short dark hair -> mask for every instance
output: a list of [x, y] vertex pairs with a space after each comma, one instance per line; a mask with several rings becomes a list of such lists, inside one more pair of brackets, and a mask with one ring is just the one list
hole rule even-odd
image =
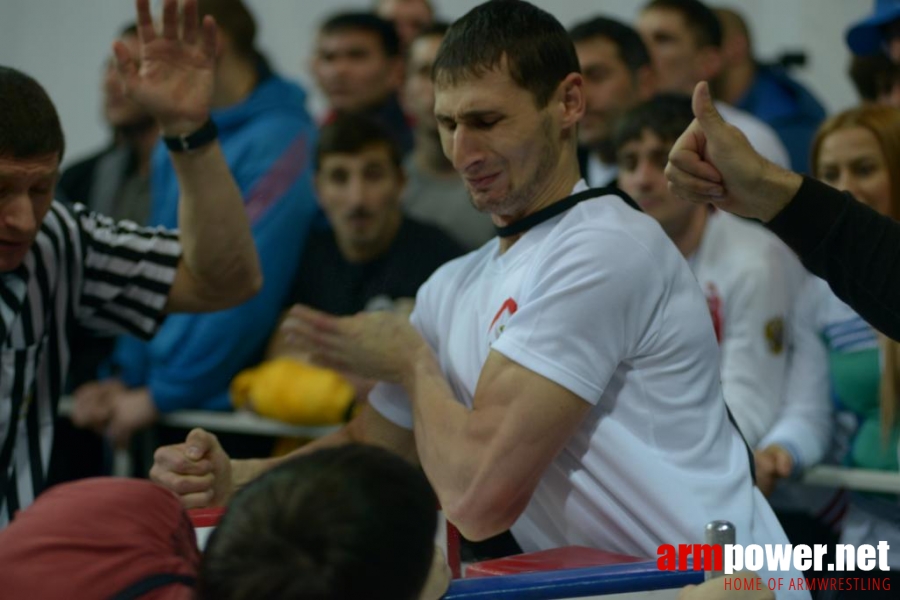
[[58, 114], [53, 103], [43, 87], [36, 80], [22, 72], [9, 67], [0, 66], [0, 156], [18, 159], [27, 159], [45, 156], [57, 153], [61, 162], [65, 149], [65, 141]]
[[256, 46], [257, 24], [252, 14], [242, 0], [198, 0], [198, 11], [201, 19], [207, 15], [211, 15], [215, 20], [219, 29], [227, 33], [232, 42], [237, 53], [247, 59], [255, 62], [262, 57]]
[[723, 41], [723, 35], [721, 23], [713, 10], [698, 0], [652, 0], [641, 10], [661, 9], [675, 11], [680, 13], [687, 27], [693, 34], [696, 45], [701, 48], [710, 46], [721, 48]]
[[372, 446], [352, 444], [320, 450], [295, 458], [266, 473], [237, 493], [209, 540], [201, 565], [198, 581], [198, 598], [205, 600], [249, 600], [259, 598], [306, 598], [324, 600], [355, 598], [414, 600], [422, 589], [432, 565], [437, 518], [437, 500], [425, 476], [417, 468], [386, 450]]
[[449, 29], [450, 23], [443, 21], [435, 21], [418, 33], [413, 39], [413, 41], [426, 37], [439, 36], [444, 37]]
[[478, 77], [500, 65], [502, 60], [506, 58], [510, 76], [518, 85], [531, 93], [538, 107], [546, 106], [561, 81], [571, 74], [581, 72], [574, 46], [565, 29], [554, 16], [522, 0], [492, 0], [477, 6], [451, 25], [440, 47], [433, 68], [433, 79], [438, 83], [454, 84], [467, 78]]
[[624, 115], [617, 125], [613, 138], [616, 151], [620, 150], [626, 143], [642, 138], [643, 132], [648, 130], [665, 142], [674, 142], [688, 127], [694, 118], [690, 96], [676, 93], [659, 94], [635, 107]]
[[607, 39], [615, 45], [621, 59], [633, 76], [640, 69], [651, 64], [650, 56], [646, 46], [637, 31], [622, 22], [613, 19], [602, 17], [598, 17], [578, 23], [570, 29], [569, 34], [575, 44], [597, 38]]
[[349, 31], [362, 31], [374, 34], [379, 38], [385, 55], [389, 57], [396, 57], [401, 55], [401, 45], [399, 37], [393, 23], [380, 17], [372, 12], [342, 12], [332, 16], [322, 23], [318, 32], [325, 35]]
[[321, 128], [313, 160], [314, 171], [318, 172], [322, 162], [328, 154], [355, 154], [375, 145], [383, 145], [388, 148], [392, 164], [399, 170], [402, 164], [402, 154], [399, 146], [395, 138], [391, 136], [387, 129], [370, 117], [364, 115], [351, 113], [340, 113], [334, 119]]

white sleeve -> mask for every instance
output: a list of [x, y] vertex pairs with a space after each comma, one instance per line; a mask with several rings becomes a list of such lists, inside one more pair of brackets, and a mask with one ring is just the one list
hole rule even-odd
[[640, 344], [659, 328], [660, 311], [665, 302], [666, 285], [657, 260], [643, 242], [619, 230], [611, 228], [600, 231], [583, 227], [573, 229], [562, 241], [549, 248], [524, 281], [518, 311], [511, 316], [499, 338], [492, 344], [492, 348], [518, 364], [566, 388], [591, 404], [597, 403], [622, 360], [638, 351]]
[[[382, 416], [396, 425], [409, 430], [413, 430], [413, 415], [409, 397], [401, 385], [383, 382], [379, 382], [371, 390], [368, 399], [369, 404]], [[428, 320], [425, 315], [433, 314], [435, 307], [429, 299], [428, 290], [434, 288], [433, 277], [421, 286], [417, 294], [415, 306], [410, 318], [411, 323], [437, 353], [437, 341], [435, 328], [427, 326]]]
[[778, 444], [786, 448], [794, 457], [795, 469], [799, 470], [820, 463], [829, 447], [833, 425], [832, 410], [830, 399], [828, 351], [821, 335], [821, 328], [816, 317], [821, 300], [816, 292], [821, 288], [815, 278], [811, 276], [798, 295], [791, 314], [790, 327], [791, 346], [788, 367], [788, 374], [781, 411], [776, 422], [759, 444], [760, 449], [772, 444]]
[[774, 423], [780, 407], [788, 354], [785, 342], [786, 321], [790, 305], [790, 300], [782, 266], [778, 263], [781, 253], [770, 246], [757, 259], [746, 263], [746, 269], [739, 274], [733, 289], [725, 291], [725, 312], [724, 335], [721, 345], [723, 396], [748, 444], [753, 448]]

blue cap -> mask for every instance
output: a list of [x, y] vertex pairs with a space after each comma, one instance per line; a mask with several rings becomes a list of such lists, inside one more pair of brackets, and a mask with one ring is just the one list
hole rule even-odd
[[877, 54], [883, 50], [883, 40], [882, 27], [900, 18], [900, 0], [876, 0], [873, 14], [862, 21], [854, 25], [847, 31], [846, 38], [848, 46], [854, 54], [862, 56]]

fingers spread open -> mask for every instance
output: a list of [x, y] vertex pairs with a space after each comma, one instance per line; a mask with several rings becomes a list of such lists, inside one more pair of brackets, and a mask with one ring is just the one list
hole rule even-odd
[[136, 58], [131, 53], [127, 46], [121, 40], [116, 40], [113, 44], [113, 51], [116, 61], [117, 71], [122, 82], [128, 87], [132, 84], [138, 73], [138, 64]]
[[164, 0], [162, 18], [162, 36], [168, 40], [178, 40], [178, 0]]
[[145, 44], [153, 41], [156, 37], [156, 33], [150, 9], [150, 0], [136, 0], [137, 20], [137, 26], [140, 39]]
[[182, 30], [183, 41], [188, 44], [192, 44], [196, 43], [198, 36], [198, 9], [197, 0], [185, 0], [182, 9], [183, 13]]
[[202, 34], [205, 58], [212, 63], [215, 59], [216, 55], [216, 36], [217, 26], [213, 17], [207, 14], [202, 21]]

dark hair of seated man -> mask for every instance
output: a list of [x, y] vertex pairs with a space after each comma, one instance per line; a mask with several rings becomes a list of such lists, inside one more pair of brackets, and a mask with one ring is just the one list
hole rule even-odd
[[331, 154], [359, 154], [362, 150], [379, 145], [384, 145], [389, 150], [391, 162], [399, 171], [402, 167], [402, 158], [400, 149], [395, 141], [384, 127], [367, 116], [355, 114], [341, 114], [331, 122], [322, 126], [313, 159], [314, 171], [319, 172], [324, 157]]
[[432, 564], [437, 519], [435, 495], [422, 472], [391, 452], [372, 446], [353, 444], [320, 450], [285, 462], [239, 491], [209, 541], [201, 565], [197, 598], [204, 600], [249, 600], [282, 598], [328, 600], [334, 599], [411, 600], [418, 597]]

